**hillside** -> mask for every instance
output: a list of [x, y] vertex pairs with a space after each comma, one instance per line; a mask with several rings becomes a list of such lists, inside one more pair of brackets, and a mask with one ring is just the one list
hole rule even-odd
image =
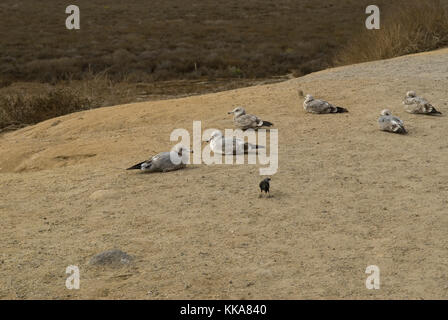
[[[379, 298], [446, 299], [448, 290], [448, 215], [448, 149], [446, 117], [415, 116], [404, 112], [401, 101], [406, 91], [415, 90], [432, 101], [444, 114], [448, 114], [448, 49], [327, 70], [284, 82], [179, 99], [138, 103], [85, 111], [53, 119], [0, 136], [0, 242], [0, 298], [172, 299], [220, 298], [227, 299]], [[193, 165], [184, 171], [145, 175], [123, 169], [171, 147], [170, 134], [175, 127], [191, 130], [193, 120], [202, 120], [202, 128], [234, 128], [227, 112], [242, 104], [250, 112], [272, 121], [279, 132], [279, 170], [272, 178], [270, 199], [258, 199], [259, 165]], [[132, 266], [120, 269], [97, 269], [86, 264], [97, 252], [117, 247], [136, 258]], [[318, 116], [304, 113], [298, 89], [349, 108], [350, 113]], [[389, 108], [406, 123], [409, 133], [407, 137], [379, 132], [376, 121], [383, 108]], [[365, 289], [365, 268], [375, 264], [381, 269], [381, 290]], [[67, 265], [78, 265], [81, 272], [81, 290], [65, 289]]]

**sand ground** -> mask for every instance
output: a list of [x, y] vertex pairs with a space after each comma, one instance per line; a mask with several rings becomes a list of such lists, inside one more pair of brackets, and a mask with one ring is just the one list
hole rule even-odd
[[[211, 298], [240, 299], [379, 298], [446, 299], [448, 295], [448, 172], [448, 123], [445, 117], [418, 116], [405, 113], [401, 101], [406, 91], [413, 89], [430, 99], [443, 113], [448, 114], [448, 49], [434, 52], [328, 70], [285, 82], [180, 99], [148, 102], [104, 108], [67, 115], [0, 136], [0, 298], [5, 299], [134, 299], [188, 299]], [[203, 128], [234, 128], [227, 112], [238, 105], [274, 123], [279, 132], [279, 170], [272, 178], [272, 199], [258, 199], [259, 165], [192, 165], [186, 170], [162, 174], [140, 174], [122, 169], [171, 147], [170, 134], [174, 128], [192, 129], [192, 120], [201, 120]], [[99, 269], [86, 265], [92, 255], [111, 248], [118, 248], [136, 257], [133, 265], [119, 269]], [[348, 114], [314, 115], [304, 113], [298, 89], [350, 109]], [[376, 121], [381, 110], [387, 107], [404, 120], [409, 132], [407, 136], [379, 132]], [[78, 265], [81, 273], [81, 290], [67, 290], [65, 269], [68, 265]], [[367, 291], [365, 268], [375, 264], [381, 269], [381, 289]]]

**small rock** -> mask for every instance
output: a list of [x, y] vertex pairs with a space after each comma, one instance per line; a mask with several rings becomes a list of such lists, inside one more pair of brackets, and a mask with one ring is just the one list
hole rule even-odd
[[130, 263], [134, 258], [123, 251], [116, 249], [111, 250], [105, 251], [96, 255], [91, 258], [88, 264], [90, 265], [103, 266], [111, 266], [113, 267], [126, 265]]

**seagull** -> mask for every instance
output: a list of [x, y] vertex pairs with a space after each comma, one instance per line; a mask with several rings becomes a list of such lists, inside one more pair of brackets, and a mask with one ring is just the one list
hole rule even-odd
[[273, 125], [273, 123], [266, 121], [261, 120], [261, 119], [254, 115], [250, 114], [246, 114], [246, 110], [242, 107], [238, 107], [233, 110], [233, 111], [227, 113], [230, 114], [234, 114], [234, 124], [239, 128], [243, 130], [246, 130], [252, 128], [254, 129], [259, 128], [265, 126], [265, 127], [269, 127]]
[[267, 178], [263, 180], [262, 180], [259, 185], [260, 189], [260, 196], [258, 197], [262, 197], [262, 192], [264, 191], [267, 195], [268, 193], [268, 197], [270, 197], [269, 188], [270, 190], [270, 184], [271, 178]]
[[144, 172], [165, 172], [172, 171], [180, 169], [185, 168], [187, 163], [189, 159], [189, 154], [194, 152], [180, 144], [178, 144], [173, 147], [172, 151], [168, 152], [163, 152], [156, 155], [152, 157], [148, 160], [141, 162], [127, 169], [128, 170], [140, 170]]
[[387, 109], [386, 109], [381, 112], [381, 115], [378, 121], [381, 130], [390, 132], [402, 134], [406, 134], [407, 132], [402, 121], [397, 117], [391, 115], [391, 112]]
[[415, 91], [408, 91], [405, 98], [403, 101], [404, 106], [405, 104], [405, 111], [414, 114], [438, 115], [441, 115], [441, 112], [437, 111], [434, 106], [431, 105], [425, 98], [417, 96]]
[[221, 131], [216, 130], [211, 134], [211, 138], [206, 142], [210, 142], [210, 146], [212, 150], [216, 153], [225, 154], [234, 154], [232, 155], [241, 154], [246, 154], [250, 151], [255, 150], [261, 148], [265, 148], [262, 146], [251, 144], [235, 137], [224, 137]]
[[308, 94], [305, 98], [303, 105], [306, 112], [317, 114], [339, 113], [349, 112], [348, 111], [348, 110], [344, 108], [332, 105], [326, 101], [317, 99], [314, 99], [314, 97]]

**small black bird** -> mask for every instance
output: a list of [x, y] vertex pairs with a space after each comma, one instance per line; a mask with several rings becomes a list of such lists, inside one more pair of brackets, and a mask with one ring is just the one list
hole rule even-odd
[[262, 192], [264, 191], [267, 195], [268, 193], [268, 197], [270, 197], [269, 188], [270, 190], [270, 184], [271, 178], [267, 178], [262, 181], [261, 181], [259, 185], [260, 189], [260, 197], [262, 197]]

